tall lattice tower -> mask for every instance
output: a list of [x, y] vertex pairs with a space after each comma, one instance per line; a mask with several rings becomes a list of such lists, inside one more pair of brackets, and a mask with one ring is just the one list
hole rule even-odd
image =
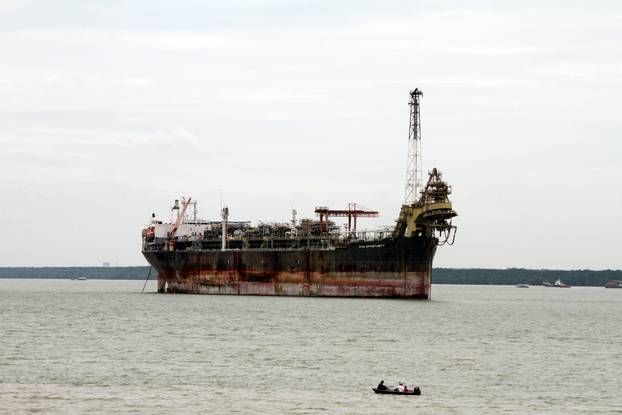
[[410, 109], [409, 135], [408, 142], [408, 151], [406, 179], [404, 205], [411, 205], [417, 201], [422, 184], [422, 168], [421, 145], [420, 99], [423, 94], [418, 88], [410, 92], [411, 99], [409, 103]]

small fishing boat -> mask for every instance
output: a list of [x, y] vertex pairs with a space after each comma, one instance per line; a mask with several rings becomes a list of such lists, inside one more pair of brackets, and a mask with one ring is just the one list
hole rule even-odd
[[622, 288], [622, 281], [618, 280], [610, 280], [612, 281], [608, 281], [605, 285], [605, 288]]
[[518, 284], [517, 283], [516, 288], [529, 288], [529, 285], [525, 284]]
[[561, 279], [557, 279], [554, 283], [553, 286], [559, 288], [570, 288], [572, 287], [562, 282]]
[[421, 395], [421, 392], [419, 387], [415, 387], [414, 389], [407, 392], [400, 391], [392, 389], [381, 390], [376, 388], [372, 388], [373, 391], [377, 394], [382, 394], [403, 395]]
[[77, 280], [80, 281], [85, 281], [89, 279], [86, 277], [80, 276], [82, 277], [78, 277]]
[[546, 287], [552, 287], [552, 285], [546, 278], [542, 283], [543, 286]]

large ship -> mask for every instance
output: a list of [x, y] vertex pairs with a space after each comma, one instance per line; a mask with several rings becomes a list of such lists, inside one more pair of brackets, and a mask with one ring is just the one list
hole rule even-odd
[[[370, 230], [357, 230], [357, 218], [378, 216], [378, 212], [351, 203], [344, 209], [337, 210], [321, 207], [315, 208], [316, 218], [297, 220], [296, 211], [292, 211], [292, 221], [287, 223], [260, 223], [254, 226], [249, 222], [229, 222], [229, 208], [223, 207], [220, 221], [208, 221], [197, 218], [195, 201], [190, 198], [174, 201], [170, 223], [165, 223], [152, 214], [151, 224], [143, 230], [142, 253], [157, 272], [158, 292], [210, 294], [306, 296], [430, 298], [432, 262], [438, 245], [453, 244], [456, 229], [451, 220], [457, 215], [449, 199], [451, 188], [443, 179], [440, 171], [435, 168], [429, 172], [426, 184], [422, 184], [420, 148], [421, 135], [420, 108], [421, 90], [410, 91], [410, 119], [405, 198], [394, 226]], [[347, 224], [339, 227], [331, 218], [347, 218]], [[194, 214], [186, 215], [190, 206], [194, 206]]]

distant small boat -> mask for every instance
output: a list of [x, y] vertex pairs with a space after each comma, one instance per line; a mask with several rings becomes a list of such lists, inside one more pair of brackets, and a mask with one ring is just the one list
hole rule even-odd
[[549, 281], [545, 279], [542, 283], [543, 286], [546, 287], [552, 287], [552, 285]]
[[403, 395], [418, 395], [422, 394], [419, 387], [416, 387], [412, 390], [407, 391], [409, 392], [402, 392], [395, 390], [391, 389], [381, 390], [374, 388], [371, 389], [377, 394], [382, 394]]
[[558, 279], [554, 282], [553, 286], [559, 288], [570, 288], [572, 287], [564, 283], [559, 279]]
[[529, 288], [529, 285], [525, 284], [518, 284], [517, 283], [516, 288]]
[[89, 279], [86, 277], [78, 277], [77, 280], [81, 281], [85, 281]]
[[618, 280], [610, 280], [612, 281], [608, 281], [605, 285], [605, 288], [622, 288], [622, 281]]

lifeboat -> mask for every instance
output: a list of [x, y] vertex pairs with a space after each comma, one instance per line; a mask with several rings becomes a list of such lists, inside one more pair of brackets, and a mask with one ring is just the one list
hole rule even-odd
[[147, 241], [151, 241], [155, 239], [155, 227], [151, 226], [143, 230], [143, 234], [144, 236]]

